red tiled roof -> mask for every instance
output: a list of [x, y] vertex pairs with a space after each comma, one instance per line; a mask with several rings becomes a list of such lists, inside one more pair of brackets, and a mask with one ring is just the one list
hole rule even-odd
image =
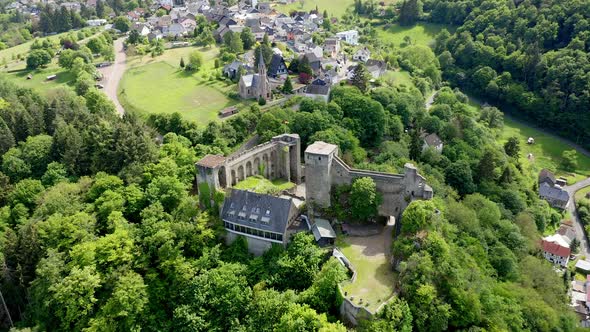
[[201, 159], [201, 160], [197, 162], [197, 165], [206, 167], [210, 167], [210, 168], [219, 166], [225, 162], [225, 157], [221, 155], [206, 155], [206, 156]]
[[552, 254], [556, 256], [563, 257], [569, 257], [570, 253], [571, 253], [571, 249], [566, 247], [560, 246], [559, 244], [550, 242], [543, 240], [542, 243], [543, 250]]

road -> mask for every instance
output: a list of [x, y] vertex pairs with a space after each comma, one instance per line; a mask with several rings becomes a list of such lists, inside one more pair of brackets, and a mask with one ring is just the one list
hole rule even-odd
[[104, 87], [103, 91], [114, 104], [119, 115], [123, 116], [125, 112], [117, 97], [117, 88], [125, 70], [126, 62], [126, 54], [123, 47], [123, 38], [114, 41], [115, 60], [111, 66], [99, 68], [99, 72], [101, 72], [104, 78], [101, 83]]
[[575, 198], [575, 193], [579, 190], [586, 187], [590, 186], [590, 178], [586, 178], [570, 186], [565, 186], [564, 189], [569, 193], [570, 197], [570, 201], [567, 209], [573, 219], [573, 223], [576, 237], [580, 243], [579, 251], [581, 255], [584, 255], [587, 259], [590, 258], [590, 252], [588, 243], [588, 239], [585, 233], [584, 228], [580, 219], [577, 213]]
[[[581, 221], [578, 216], [576, 206], [575, 197], [575, 193], [581, 189], [590, 186], [590, 177], [563, 188], [570, 194], [570, 201], [567, 210], [570, 214], [572, 219], [576, 237], [580, 243], [579, 253], [588, 259], [590, 259], [590, 248], [588, 244], [588, 239]], [[567, 139], [556, 135], [546, 130], [519, 119], [513, 117], [506, 113], [504, 113], [504, 117], [509, 119], [517, 123], [522, 126], [532, 128], [539, 131], [548, 136], [554, 139], [569, 145], [576, 149], [579, 152], [590, 157], [590, 151]], [[470, 100], [480, 105], [484, 104], [482, 101], [472, 96], [468, 96]]]

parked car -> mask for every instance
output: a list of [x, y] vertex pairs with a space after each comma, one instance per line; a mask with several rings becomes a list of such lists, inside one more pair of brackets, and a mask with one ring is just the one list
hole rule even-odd
[[95, 87], [99, 89], [103, 89], [104, 87], [104, 85], [102, 84], [95, 84]]

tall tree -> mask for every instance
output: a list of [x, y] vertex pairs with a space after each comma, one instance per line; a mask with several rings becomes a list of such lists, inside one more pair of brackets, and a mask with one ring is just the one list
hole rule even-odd
[[367, 92], [369, 87], [369, 82], [371, 78], [371, 76], [366, 67], [363, 63], [359, 63], [355, 68], [351, 79], [351, 83], [352, 85], [357, 87], [360, 91], [365, 92]]

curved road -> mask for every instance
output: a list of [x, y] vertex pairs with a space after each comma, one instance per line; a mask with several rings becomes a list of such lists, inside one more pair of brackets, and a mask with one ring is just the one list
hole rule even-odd
[[588, 239], [581, 221], [578, 216], [577, 211], [575, 197], [575, 193], [579, 190], [586, 187], [590, 186], [590, 178], [586, 178], [570, 186], [565, 186], [564, 189], [569, 193], [570, 197], [570, 201], [567, 210], [571, 215], [574, 222], [573, 222], [576, 237], [580, 243], [579, 252], [587, 258], [585, 259], [590, 259], [590, 252], [588, 243]]
[[[576, 237], [580, 243], [579, 252], [588, 259], [590, 259], [590, 248], [588, 239], [581, 221], [578, 216], [575, 199], [575, 193], [584, 188], [590, 186], [590, 177], [571, 185], [563, 187], [570, 195], [570, 201], [567, 210], [570, 214], [574, 222], [573, 223]], [[565, 138], [558, 136], [555, 134], [544, 129], [528, 123], [504, 113], [504, 117], [505, 117], [517, 123], [522, 126], [528, 127], [542, 132], [544, 134], [554, 139], [569, 145], [574, 148], [579, 152], [590, 157], [590, 151], [579, 145]], [[434, 91], [425, 102], [426, 109], [429, 109], [432, 105], [438, 91]], [[485, 104], [480, 100], [468, 94], [468, 98], [479, 105]]]
[[126, 54], [123, 47], [123, 39], [121, 38], [114, 41], [115, 60], [113, 65], [97, 69], [103, 74], [103, 79], [102, 83], [104, 87], [103, 91], [115, 105], [117, 112], [120, 116], [124, 115], [125, 111], [118, 99], [117, 94], [117, 88], [125, 70], [126, 60]]

